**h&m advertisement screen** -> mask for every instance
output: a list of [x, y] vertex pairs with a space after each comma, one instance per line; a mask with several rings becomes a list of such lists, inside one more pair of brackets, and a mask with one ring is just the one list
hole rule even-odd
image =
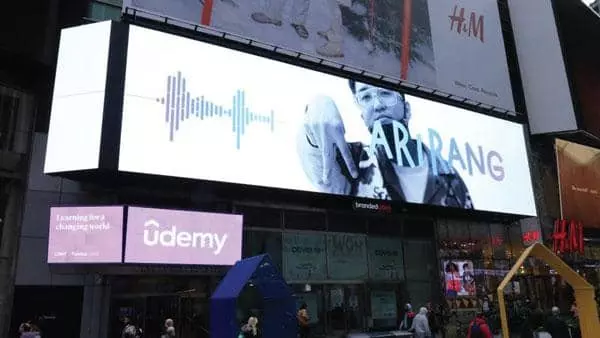
[[177, 25], [177, 21], [164, 19], [171, 18], [193, 25], [179, 24], [186, 29], [200, 24], [222, 32], [231, 33], [348, 66], [403, 80], [511, 111], [515, 109], [510, 82], [499, 9], [498, 0], [322, 0], [318, 1], [304, 0], [285, 1], [233, 0], [206, 1], [190, 0], [123, 0], [124, 12], [147, 18]]
[[119, 164], [120, 171], [252, 185], [313, 192], [535, 216], [535, 206], [522, 125], [410, 96], [397, 92], [212, 45], [143, 28], [130, 26]]

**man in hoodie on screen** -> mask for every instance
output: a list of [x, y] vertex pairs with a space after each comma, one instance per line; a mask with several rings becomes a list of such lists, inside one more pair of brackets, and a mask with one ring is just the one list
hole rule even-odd
[[361, 116], [372, 137], [371, 145], [346, 142], [344, 123], [335, 102], [329, 96], [318, 96], [306, 106], [304, 123], [298, 136], [298, 151], [304, 171], [312, 184], [322, 192], [366, 198], [401, 201], [412, 203], [457, 207], [467, 209], [473, 209], [473, 205], [467, 188], [460, 176], [447, 161], [432, 152], [419, 140], [412, 137], [409, 126], [411, 115], [411, 107], [402, 93], [351, 80], [348, 85], [355, 101], [361, 111]]

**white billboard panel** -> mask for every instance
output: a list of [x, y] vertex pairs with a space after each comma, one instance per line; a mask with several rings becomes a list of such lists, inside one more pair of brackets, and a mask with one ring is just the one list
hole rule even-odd
[[536, 215], [523, 128], [518, 124], [368, 85], [193, 40], [132, 26], [129, 38], [119, 166], [120, 171], [279, 188], [286, 189], [527, 215]]
[[97, 169], [99, 164], [100, 146], [107, 74], [111, 27], [111, 21], [103, 22], [70, 28], [62, 30], [60, 40], [55, 81], [52, 102], [44, 173], [52, 173], [92, 169]]

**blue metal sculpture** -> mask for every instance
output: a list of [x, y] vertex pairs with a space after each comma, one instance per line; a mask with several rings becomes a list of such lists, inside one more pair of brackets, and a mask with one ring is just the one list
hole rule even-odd
[[263, 314], [260, 327], [263, 338], [295, 338], [297, 334], [297, 325], [295, 313], [296, 309], [295, 299], [292, 290], [274, 265], [269, 255], [264, 254], [239, 261], [230, 269], [211, 297], [210, 327], [211, 337], [220, 338], [236, 338], [241, 327], [236, 318], [237, 299], [247, 284], [251, 282], [259, 291], [263, 299]]

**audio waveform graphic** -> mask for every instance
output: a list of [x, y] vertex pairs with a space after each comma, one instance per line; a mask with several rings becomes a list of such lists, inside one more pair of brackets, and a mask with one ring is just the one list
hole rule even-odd
[[175, 134], [179, 129], [182, 123], [192, 118], [207, 119], [215, 119], [224, 118], [231, 119], [232, 125], [232, 132], [235, 136], [236, 140], [236, 147], [239, 151], [241, 144], [241, 139], [251, 124], [261, 124], [269, 127], [270, 131], [274, 133], [274, 112], [272, 109], [269, 114], [262, 114], [251, 111], [246, 105], [246, 96], [244, 90], [238, 89], [232, 99], [232, 106], [229, 108], [216, 104], [210, 101], [202, 95], [194, 97], [190, 92], [186, 90], [186, 78], [182, 76], [182, 72], [177, 72], [176, 75], [168, 76], [166, 86], [166, 93], [165, 97], [158, 99], [165, 107], [165, 121], [170, 129], [170, 142], [174, 141]]

